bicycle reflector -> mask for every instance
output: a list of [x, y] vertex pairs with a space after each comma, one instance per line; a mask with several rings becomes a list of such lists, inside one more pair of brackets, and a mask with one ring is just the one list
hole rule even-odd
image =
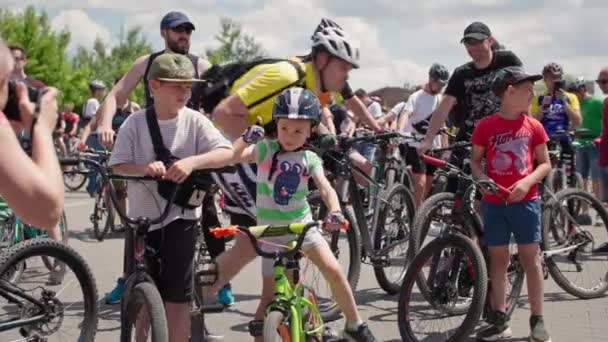
[[225, 237], [226, 236], [233, 236], [237, 234], [238, 230], [237, 226], [228, 226], [226, 227], [219, 227], [210, 229], [210, 232], [217, 238]]

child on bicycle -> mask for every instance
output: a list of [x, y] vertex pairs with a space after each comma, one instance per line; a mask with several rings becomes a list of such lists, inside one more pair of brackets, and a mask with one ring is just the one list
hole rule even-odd
[[[541, 211], [537, 185], [549, 172], [551, 168], [547, 148], [548, 137], [542, 125], [529, 115], [530, 105], [534, 95], [533, 90], [534, 82], [542, 79], [542, 75], [529, 75], [520, 67], [507, 67], [499, 72], [492, 84], [492, 91], [502, 99], [500, 111], [480, 121], [475, 129], [472, 137], [473, 151], [471, 166], [474, 178], [485, 180], [491, 180], [509, 189], [512, 193], [506, 198], [484, 191], [481, 212], [484, 229], [483, 243], [487, 246], [490, 258], [489, 276], [491, 283], [491, 299], [493, 310], [488, 319], [490, 326], [480, 331], [476, 337], [483, 341], [495, 341], [512, 336], [506, 315], [506, 298], [507, 270], [510, 259], [509, 245], [513, 234], [517, 244], [519, 256], [525, 272], [531, 309], [530, 326], [531, 330], [530, 341], [537, 342], [544, 342], [552, 340], [545, 328], [542, 314], [543, 292], [543, 274], [540, 257], [541, 225]], [[481, 162], [486, 157], [486, 168], [485, 172]], [[535, 158], [538, 165], [534, 169]]]
[[[256, 203], [258, 224], [286, 224], [312, 221], [311, 211], [307, 199], [309, 178], [313, 179], [329, 212], [325, 222], [325, 229], [338, 229], [347, 222], [342, 214], [337, 195], [325, 176], [321, 160], [317, 154], [303, 148], [320, 116], [320, 102], [311, 91], [300, 88], [291, 88], [280, 94], [273, 107], [273, 119], [276, 123], [277, 131], [277, 139], [264, 139], [264, 129], [258, 126], [253, 126], [247, 129], [241, 138], [234, 142], [235, 159], [241, 162], [255, 162], [257, 166], [257, 196]], [[336, 301], [346, 316], [345, 337], [357, 341], [376, 341], [365, 322], [363, 322], [358, 312], [352, 291], [345, 275], [326, 241], [317, 229], [313, 229], [306, 235], [303, 246], [303, 250], [308, 258], [320, 269], [325, 279], [330, 285]], [[262, 263], [263, 283], [263, 292], [255, 317], [258, 321], [263, 319], [266, 307], [273, 298], [273, 261], [265, 258]], [[251, 258], [241, 259], [244, 263], [237, 265], [222, 265], [221, 258], [218, 262], [220, 273], [228, 272], [229, 276], [233, 275], [255, 256], [250, 254]], [[272, 238], [273, 243], [284, 244], [293, 239], [293, 237]], [[272, 250], [275, 246], [264, 246], [264, 250]]]
[[[109, 164], [115, 173], [127, 175], [146, 175], [183, 183], [194, 170], [223, 167], [231, 161], [233, 155], [231, 145], [204, 115], [186, 107], [191, 95], [193, 82], [196, 82], [194, 68], [188, 57], [180, 54], [167, 53], [157, 57], [151, 64], [147, 79], [154, 97], [153, 120], [157, 120], [162, 141], [171, 154], [179, 159], [169, 166], [158, 160], [148, 125], [146, 109], [130, 115], [122, 125], [116, 140]], [[189, 304], [192, 299], [192, 273], [197, 235], [196, 223], [201, 214], [201, 208], [191, 209], [173, 205], [166, 220], [161, 224], [151, 226], [146, 238], [146, 251], [156, 251], [146, 255], [154, 279], [165, 305], [169, 337], [169, 341], [188, 341], [190, 333], [190, 315]], [[128, 216], [155, 218], [160, 216], [167, 202], [158, 192], [156, 182], [130, 182], [127, 189], [131, 201], [128, 210]]]

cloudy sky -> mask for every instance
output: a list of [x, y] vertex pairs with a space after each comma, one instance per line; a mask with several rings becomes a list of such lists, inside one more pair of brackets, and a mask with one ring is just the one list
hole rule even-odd
[[472, 21], [483, 21], [489, 25], [497, 39], [520, 57], [528, 70], [538, 72], [547, 61], [561, 62], [568, 73], [594, 80], [600, 67], [608, 64], [608, 27], [605, 22], [608, 11], [608, 0], [428, 0], [422, 1], [396, 0], [192, 0], [170, 1], [148, 0], [141, 1], [123, 0], [2, 0], [2, 7], [17, 10], [31, 4], [48, 12], [54, 29], [68, 28], [72, 33], [72, 49], [78, 45], [91, 46], [96, 36], [110, 43], [117, 41], [121, 28], [140, 24], [155, 48], [162, 48], [162, 41], [159, 35], [159, 22], [163, 15], [170, 10], [185, 11], [196, 26], [193, 36], [191, 52], [203, 53], [206, 47], [214, 47], [213, 35], [219, 30], [219, 17], [228, 16], [240, 22], [246, 32], [256, 37], [273, 57], [285, 57], [308, 52], [310, 35], [322, 17], [332, 18], [359, 39], [362, 49], [362, 68], [353, 72], [351, 78], [353, 86], [374, 89], [384, 86], [401, 86], [404, 82], [415, 83], [424, 81], [428, 66], [434, 62], [440, 62], [452, 69], [469, 60], [465, 50], [459, 43], [464, 28]]

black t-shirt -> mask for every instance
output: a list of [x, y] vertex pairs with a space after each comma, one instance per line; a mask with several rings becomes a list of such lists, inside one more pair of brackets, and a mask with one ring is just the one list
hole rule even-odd
[[347, 117], [348, 115], [346, 107], [342, 105], [336, 104], [334, 104], [329, 108], [333, 116], [333, 120], [336, 131], [338, 134], [343, 133], [340, 131], [340, 127], [342, 123]]
[[472, 61], [459, 67], [455, 70], [448, 83], [445, 94], [456, 97], [458, 106], [459, 106], [457, 114], [459, 120], [454, 120], [460, 122], [466, 127], [466, 131], [472, 131], [477, 122], [481, 119], [500, 110], [500, 100], [491, 90], [490, 86], [495, 77], [497, 72], [506, 67], [511, 66], [521, 66], [522, 62], [512, 51], [495, 51], [490, 65], [483, 69], [477, 69]]

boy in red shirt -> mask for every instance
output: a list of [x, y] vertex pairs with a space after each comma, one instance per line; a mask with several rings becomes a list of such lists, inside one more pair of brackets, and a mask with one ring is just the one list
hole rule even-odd
[[[537, 184], [548, 174], [551, 168], [546, 143], [549, 140], [541, 123], [529, 115], [530, 106], [534, 96], [533, 89], [534, 82], [542, 79], [542, 75], [529, 75], [520, 67], [507, 67], [498, 73], [492, 84], [492, 91], [501, 98], [500, 112], [490, 115], [479, 122], [472, 136], [473, 154], [471, 164], [473, 175], [476, 179], [491, 180], [511, 190], [511, 195], [504, 199], [497, 195], [484, 193], [481, 210], [484, 232], [483, 242], [488, 248], [490, 259], [490, 278], [492, 285], [491, 297], [494, 311], [488, 320], [490, 326], [479, 332], [477, 338], [483, 341], [494, 341], [510, 337], [511, 333], [505, 313], [506, 305], [506, 276], [510, 258], [509, 245], [512, 234], [517, 242], [519, 255], [526, 275], [529, 299], [531, 310], [530, 324], [531, 330], [530, 341], [537, 342], [551, 340], [544, 326], [542, 315], [543, 291], [543, 275], [540, 261], [541, 221], [541, 211], [538, 196]], [[487, 166], [485, 172], [481, 162], [485, 157]], [[539, 165], [534, 169], [534, 158]]]

